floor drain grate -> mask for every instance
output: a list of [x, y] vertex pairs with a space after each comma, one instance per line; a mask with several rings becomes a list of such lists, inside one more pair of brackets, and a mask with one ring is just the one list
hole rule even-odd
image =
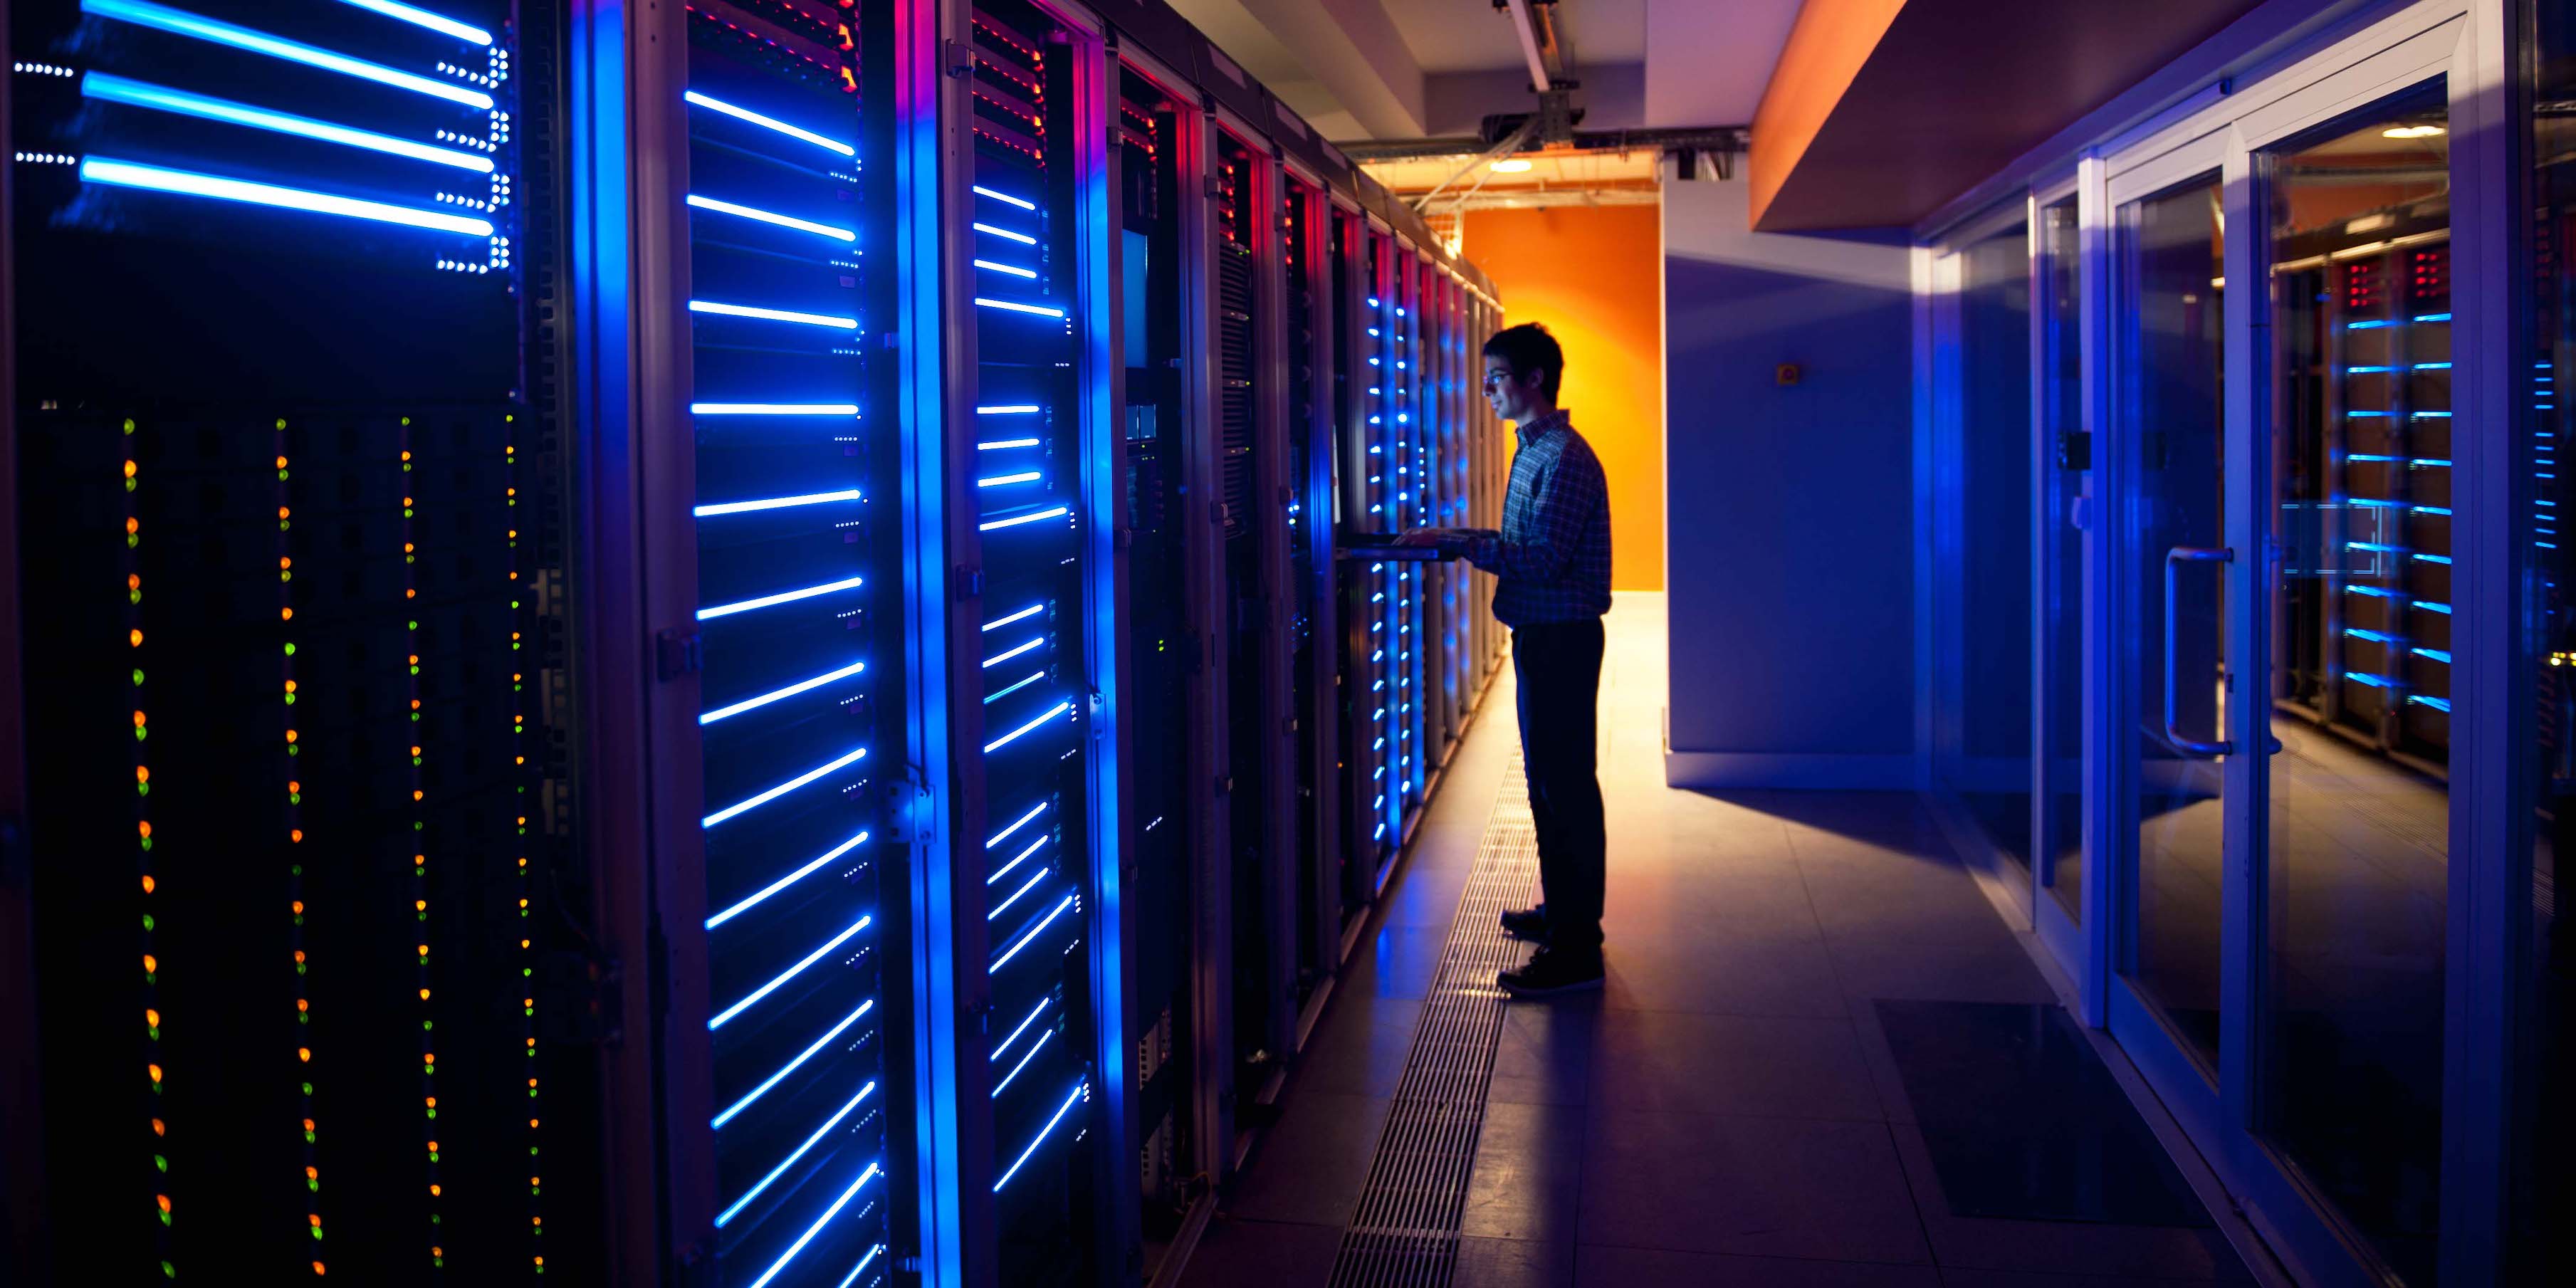
[[1518, 965], [1528, 951], [1501, 930], [1499, 913], [1533, 903], [1540, 870], [1521, 757], [1513, 755], [1438, 966], [1366, 1183], [1337, 1255], [1331, 1288], [1439, 1288], [1450, 1283], [1456, 1268], [1459, 1232], [1508, 998], [1494, 983], [1497, 971]]

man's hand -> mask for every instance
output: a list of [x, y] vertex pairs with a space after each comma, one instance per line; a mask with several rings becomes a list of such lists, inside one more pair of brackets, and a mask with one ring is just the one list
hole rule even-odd
[[1455, 542], [1457, 535], [1453, 529], [1424, 527], [1410, 529], [1399, 536], [1394, 543], [1399, 546], [1449, 549]]

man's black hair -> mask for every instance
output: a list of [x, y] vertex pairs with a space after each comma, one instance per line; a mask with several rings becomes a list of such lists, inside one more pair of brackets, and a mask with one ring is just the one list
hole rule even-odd
[[1542, 374], [1542, 389], [1550, 400], [1557, 398], [1565, 364], [1563, 352], [1558, 342], [1542, 324], [1532, 322], [1509, 327], [1494, 334], [1482, 346], [1483, 356], [1503, 358], [1516, 379], [1523, 379], [1534, 369]]

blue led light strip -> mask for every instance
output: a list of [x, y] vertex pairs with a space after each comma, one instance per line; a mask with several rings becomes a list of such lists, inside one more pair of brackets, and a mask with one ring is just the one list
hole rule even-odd
[[996, 848], [1019, 829], [1040, 816], [1048, 807], [1048, 802], [1041, 802], [1017, 820], [988, 840], [987, 849]]
[[835, 1288], [851, 1288], [864, 1273], [872, 1262], [885, 1251], [885, 1245], [877, 1244], [870, 1249]]
[[750, 501], [701, 505], [694, 508], [693, 515], [697, 517], [708, 517], [821, 504], [859, 501], [863, 498], [857, 489]]
[[997, 919], [1022, 897], [1029, 893], [1048, 876], [1052, 874], [1052, 867], [1042, 868], [1027, 881], [1022, 887], [988, 912], [987, 920], [992, 921]]
[[822, 1050], [873, 1009], [876, 1000], [868, 999], [858, 1008], [743, 1097], [711, 1120], [711, 1127], [720, 1129], [768, 1092], [800, 1066]]
[[92, 71], [83, 77], [81, 90], [83, 97], [236, 124], [485, 173], [495, 170], [491, 158], [478, 154], [428, 145], [355, 128]]
[[1045, 642], [1044, 637], [1038, 637], [998, 655], [984, 660], [982, 667], [987, 669], [1042, 646]]
[[1050, 1029], [1043, 1032], [1005, 1077], [998, 1082], [991, 1093], [991, 1098], [998, 1099], [1002, 1093], [1034, 1060], [1043, 1048], [1055, 1035], [1055, 1030]]
[[854, 230], [792, 217], [689, 193], [685, 200], [689, 206], [815, 234], [846, 242], [855, 241]]
[[854, 404], [800, 404], [703, 402], [691, 404], [691, 413], [699, 415], [771, 415], [794, 416], [858, 416], [859, 408]]
[[877, 1083], [872, 1080], [772, 1170], [715, 1219], [715, 1225], [720, 1229], [726, 1225], [828, 1134], [831, 1130], [851, 1113], [876, 1089]]
[[342, 0], [342, 2], [449, 35], [478, 46], [490, 46], [493, 37], [480, 28], [393, 0]]
[[702, 827], [711, 828], [800, 788], [859, 761], [867, 755], [867, 748], [861, 747], [817, 768], [702, 819]]
[[301, 210], [479, 237], [491, 237], [495, 227], [484, 219], [387, 204], [94, 156], [81, 161], [79, 177], [88, 182], [193, 195], [250, 204]]
[[1087, 1082], [1078, 1081], [1069, 1096], [1013, 1164], [993, 1185], [993, 1192], [999, 1193], [1034, 1154], [1077, 1101], [1082, 1098], [1087, 1088]]
[[1049, 722], [1054, 718], [1071, 711], [1071, 703], [1067, 701], [1059, 703], [1045, 713], [996, 740], [985, 745], [984, 750], [988, 754]]
[[1008, 863], [988, 877], [987, 882], [988, 887], [997, 883], [1048, 843], [1051, 838], [1049, 834], [1041, 834]]
[[863, 584], [863, 579], [854, 577], [839, 581], [739, 602], [698, 610], [696, 617], [702, 621], [857, 588]]
[[145, 0], [82, 0], [81, 11], [95, 16], [135, 24], [351, 76], [485, 110], [494, 108], [494, 99], [484, 93], [201, 16]]
[[855, 318], [707, 301], [691, 300], [689, 309], [695, 312], [802, 324], [841, 329], [856, 329], [858, 324]]
[[1052, 995], [1041, 997], [1030, 1013], [994, 1051], [987, 1062], [997, 1062], [1017, 1040], [1038, 1018], [1052, 1002]]
[[1068, 895], [1048, 915], [1033, 926], [993, 964], [991, 969], [996, 971], [1009, 962], [1076, 901], [1074, 896]]
[[986, 488], [1038, 481], [1044, 477], [1041, 471], [1025, 471], [1013, 474], [990, 476], [978, 479], [977, 484], [978, 488]]
[[976, 268], [1000, 272], [1026, 279], [1034, 280], [1039, 276], [1034, 270], [1004, 263], [980, 259], [971, 261]]
[[845, 667], [701, 715], [699, 722], [702, 726], [720, 721], [741, 713], [864, 672], [865, 663], [854, 663]]
[[2449, 699], [2427, 695], [2416, 694], [2408, 696], [2408, 703], [2422, 705], [2449, 714], [2452, 710], [2452, 705]]
[[799, 961], [733, 1005], [710, 1019], [707, 1025], [710, 1031], [718, 1029], [802, 972], [833, 952], [872, 924], [872, 917], [862, 916], [858, 921]]
[[980, 306], [1056, 318], [1062, 318], [1066, 315], [1062, 309], [976, 296], [974, 302]]
[[987, 632], [1021, 621], [1038, 614], [1046, 608], [1043, 603], [1035, 604], [1004, 617], [983, 624], [980, 631]]
[[989, 521], [979, 524], [979, 531], [987, 531], [1016, 526], [1069, 515], [1069, 507], [1058, 506], [1047, 510], [1005, 519]]
[[1039, 208], [1033, 203], [1023, 199], [1005, 194], [979, 185], [972, 189], [974, 193], [1001, 201], [1024, 210], [1034, 211]]
[[1024, 438], [1020, 439], [999, 440], [980, 442], [977, 445], [979, 451], [986, 451], [1027, 448], [1039, 446], [1042, 441], [1036, 438]]
[[685, 101], [789, 136], [829, 150], [845, 157], [855, 157], [855, 149], [850, 145], [755, 112], [713, 98], [693, 90], [683, 93]]
[[1037, 244], [1036, 238], [1017, 232], [982, 223], [977, 222], [970, 225], [975, 231], [998, 236], [1020, 243], [1033, 246]]
[[983, 702], [988, 705], [1010, 694], [1046, 678], [1042, 670], [986, 697]]
[[792, 885], [803, 878], [838, 859], [869, 839], [870, 833], [863, 831], [784, 877], [708, 919], [705, 928], [712, 930]]
[[1039, 405], [1028, 404], [980, 405], [976, 410], [979, 415], [1034, 414], [1043, 410]]
[[872, 1162], [862, 1173], [770, 1267], [751, 1284], [749, 1288], [766, 1288], [841, 1211], [867, 1182], [879, 1174], [879, 1166]]

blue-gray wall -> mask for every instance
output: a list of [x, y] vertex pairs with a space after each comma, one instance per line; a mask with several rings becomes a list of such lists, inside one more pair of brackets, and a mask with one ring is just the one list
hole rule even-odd
[[[1668, 182], [1664, 193], [1667, 415], [1667, 543], [1671, 664], [1668, 777], [1680, 786], [1907, 786], [1916, 783], [1916, 561], [1911, 254], [1900, 231], [1818, 236], [1752, 233], [1744, 182]], [[1801, 369], [1796, 385], [1777, 382], [1782, 363]]]

